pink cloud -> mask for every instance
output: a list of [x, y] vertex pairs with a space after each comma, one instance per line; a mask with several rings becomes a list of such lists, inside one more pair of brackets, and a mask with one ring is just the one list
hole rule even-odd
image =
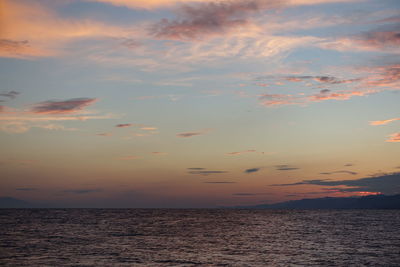
[[382, 120], [374, 121], [370, 121], [369, 124], [374, 126], [379, 125], [383, 125], [396, 121], [400, 120], [400, 118], [391, 118], [393, 119]]
[[163, 152], [150, 152], [154, 155], [158, 155], [163, 156], [161, 155], [166, 155], [169, 153]]
[[386, 142], [400, 142], [400, 132], [398, 133], [394, 133], [390, 135], [389, 139], [386, 140]]

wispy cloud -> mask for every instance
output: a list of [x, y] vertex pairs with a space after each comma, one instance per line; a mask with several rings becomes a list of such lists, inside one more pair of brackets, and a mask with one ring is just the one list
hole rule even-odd
[[[8, 92], [0, 93], [0, 97], [6, 97], [10, 99], [14, 99], [21, 93], [14, 91], [10, 91]], [[1, 45], [1, 39], [0, 41], [0, 47]]]
[[31, 110], [33, 113], [42, 114], [68, 114], [75, 113], [82, 110], [83, 109], [88, 106], [93, 104], [98, 100], [95, 98], [73, 98], [75, 99], [71, 99], [62, 101], [48, 101], [42, 102], [34, 106]]
[[161, 152], [155, 151], [157, 152], [151, 152], [151, 154], [161, 156], [167, 155], [169, 153], [165, 152]]
[[396, 133], [394, 133], [390, 135], [389, 139], [386, 140], [386, 142], [400, 142], [400, 132]]
[[61, 17], [52, 9], [54, 3], [43, 4], [33, 1], [23, 1], [1, 0], [2, 10], [8, 10], [1, 13], [0, 22], [3, 30], [0, 34], [0, 57], [7, 57], [27, 59], [60, 55], [64, 52], [64, 48], [72, 42], [83, 39], [115, 37], [125, 37], [129, 36], [128, 30], [120, 27], [117, 27], [88, 19], [69, 19]]
[[210, 132], [210, 129], [206, 129], [206, 130], [197, 131], [193, 132], [185, 132], [176, 134], [176, 137], [183, 138], [188, 138], [196, 136], [204, 135]]
[[252, 153], [257, 152], [256, 150], [252, 149], [248, 150], [247, 150], [235, 152], [229, 152], [225, 154], [227, 155], [239, 155], [248, 153]]
[[188, 173], [190, 174], [201, 175], [206, 176], [214, 174], [219, 174], [228, 173], [227, 171], [213, 170], [207, 170], [204, 168], [188, 168]]
[[179, 40], [195, 39], [210, 35], [214, 35], [226, 32], [233, 28], [243, 26], [249, 22], [247, 16], [260, 10], [268, 7], [273, 8], [281, 5], [281, 1], [269, 1], [250, 0], [246, 1], [230, 1], [212, 2], [193, 5], [182, 5], [177, 12], [179, 19], [173, 20], [163, 19], [152, 27], [152, 32], [156, 37]]
[[101, 192], [103, 190], [99, 189], [71, 189], [69, 190], [63, 190], [62, 192], [66, 193], [81, 194], [85, 194]]
[[374, 126], [379, 125], [385, 125], [392, 122], [400, 120], [400, 118], [391, 118], [393, 119], [382, 120], [374, 121], [370, 121], [369, 124]]
[[277, 165], [275, 166], [276, 170], [282, 171], [286, 171], [297, 170], [300, 168], [288, 165]]
[[129, 123], [125, 123], [123, 124], [119, 124], [115, 125], [115, 127], [120, 128], [125, 128], [134, 126], [134, 124]]
[[342, 79], [332, 76], [302, 76], [298, 75], [300, 76], [287, 76], [283, 78], [286, 80], [292, 82], [301, 82], [311, 80], [321, 83], [330, 84], [338, 84], [351, 83], [359, 81], [361, 79]]
[[138, 156], [131, 155], [127, 156], [123, 156], [118, 158], [120, 160], [126, 160], [124, 161], [129, 160], [135, 160], [141, 158]]
[[38, 189], [36, 188], [27, 187], [23, 187], [21, 188], [17, 188], [14, 190], [21, 191], [35, 191]]
[[246, 169], [244, 172], [248, 174], [250, 173], [254, 173], [260, 171], [261, 168], [249, 168], [251, 169]]
[[325, 175], [329, 175], [339, 173], [341, 173], [353, 175], [357, 175], [358, 173], [356, 172], [344, 170], [337, 170], [339, 171], [325, 172], [319, 173]]
[[[206, 4], [212, 2], [209, 0], [154, 0], [150, 1], [142, 0], [84, 0], [90, 2], [97, 2], [104, 3], [116, 6], [126, 7], [134, 9], [150, 9], [172, 7], [178, 5], [187, 4], [200, 3]], [[329, 3], [354, 2], [360, 2], [360, 0], [284, 0], [286, 1], [278, 0], [262, 0], [256, 1], [252, 0], [252, 1], [246, 1], [248, 2], [279, 2], [288, 6], [307, 5], [312, 5]], [[245, 0], [214, 0], [214, 3], [239, 2], [246, 2]]]
[[98, 133], [95, 135], [99, 136], [108, 137], [112, 136], [112, 133]]
[[[328, 190], [334, 190], [342, 192], [374, 192], [388, 194], [400, 194], [400, 173], [393, 173], [391, 174], [386, 174], [374, 177], [363, 178], [352, 180], [340, 180], [336, 181], [328, 180], [304, 180], [300, 182], [288, 184], [276, 184], [271, 186], [289, 186], [306, 185], [310, 185], [329, 186]], [[333, 188], [332, 186], [337, 186]]]
[[207, 181], [202, 183], [211, 184], [233, 184], [237, 182], [227, 181]]

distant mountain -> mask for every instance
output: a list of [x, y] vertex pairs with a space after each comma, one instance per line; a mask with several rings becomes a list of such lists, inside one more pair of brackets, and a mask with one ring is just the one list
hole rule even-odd
[[30, 208], [34, 206], [30, 203], [26, 201], [10, 197], [0, 197], [0, 208]]
[[235, 208], [258, 209], [400, 209], [400, 194], [388, 196], [384, 195], [379, 195], [359, 197], [330, 197], [310, 199], [306, 199], [296, 200], [284, 202], [273, 204], [264, 204], [260, 205], [250, 206], [235, 207]]

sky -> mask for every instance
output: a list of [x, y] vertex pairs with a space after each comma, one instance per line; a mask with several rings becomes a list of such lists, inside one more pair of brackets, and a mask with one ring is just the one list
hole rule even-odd
[[355, 196], [400, 193], [400, 4], [397, 0], [147, 0], [0, 0], [0, 195], [63, 207], [125, 207], [162, 208], [213, 207], [270, 203], [306, 198]]

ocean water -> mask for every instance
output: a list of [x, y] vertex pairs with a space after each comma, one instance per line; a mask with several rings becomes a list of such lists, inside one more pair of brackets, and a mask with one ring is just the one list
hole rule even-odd
[[388, 210], [322, 210], [310, 211], [235, 210], [108, 209], [2, 209], [0, 213], [0, 266], [7, 266], [400, 266], [400, 211]]

